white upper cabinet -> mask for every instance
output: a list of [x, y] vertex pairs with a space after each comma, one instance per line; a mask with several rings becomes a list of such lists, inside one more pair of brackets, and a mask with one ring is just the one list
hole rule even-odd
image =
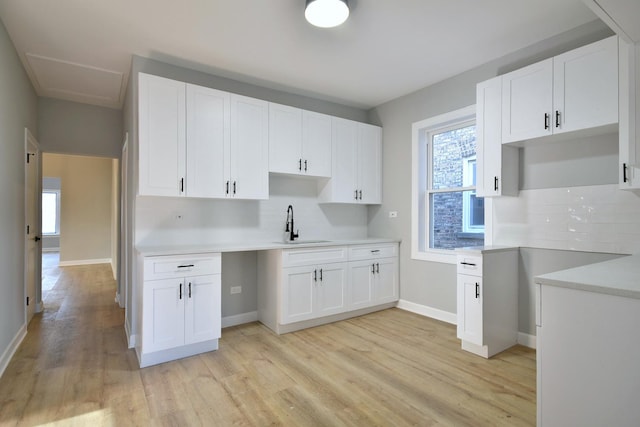
[[476, 111], [476, 157], [477, 161], [476, 194], [480, 197], [507, 196], [518, 196], [518, 151], [516, 147], [507, 146], [502, 144], [502, 76], [477, 84]]
[[319, 113], [303, 110], [302, 113], [302, 147], [301, 158], [304, 160], [302, 165], [307, 175], [319, 177], [331, 177], [332, 171], [332, 123], [331, 116]]
[[323, 114], [308, 111], [288, 106], [270, 103], [269, 108], [269, 171], [271, 172], [322, 177], [331, 177], [331, 117]]
[[563, 54], [554, 58], [554, 74], [553, 101], [554, 107], [552, 124], [554, 133], [567, 132], [618, 123], [618, 39], [615, 35], [603, 40]]
[[344, 119], [332, 117], [332, 179], [319, 184], [319, 201], [327, 203], [352, 203], [375, 204], [381, 203], [381, 127], [366, 124]]
[[502, 94], [502, 137], [503, 143], [529, 139], [551, 134], [551, 116], [552, 102], [553, 60], [549, 59], [512, 72], [502, 76], [503, 89]]
[[223, 198], [268, 199], [268, 102], [151, 75], [139, 73], [139, 172], [140, 176], [139, 195], [200, 197], [205, 198]]
[[616, 124], [618, 120], [618, 38], [614, 36], [555, 57], [503, 75], [502, 112], [502, 143], [516, 142], [556, 134]]
[[229, 161], [230, 137], [230, 93], [194, 85], [187, 84], [187, 144], [186, 193], [187, 197], [225, 197], [225, 163]]
[[[269, 162], [268, 145], [268, 102], [239, 95], [231, 94], [231, 132], [230, 139], [231, 143], [229, 168], [228, 173], [228, 196], [243, 199], [268, 199], [269, 194], [268, 179], [268, 166]], [[225, 192], [227, 187], [225, 183]]]
[[631, 44], [620, 40], [620, 92], [619, 105], [620, 111], [619, 134], [619, 184], [621, 189], [630, 190], [640, 189], [640, 66], [640, 44]]
[[179, 196], [184, 195], [184, 191], [186, 139], [185, 130], [186, 125], [185, 106], [185, 97], [186, 87], [185, 83], [151, 75], [140, 73], [138, 82], [139, 86], [138, 118], [139, 138], [139, 194], [144, 195], [171, 196]]

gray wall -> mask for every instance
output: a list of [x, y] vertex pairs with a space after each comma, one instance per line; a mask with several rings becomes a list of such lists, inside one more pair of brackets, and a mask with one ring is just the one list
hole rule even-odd
[[[4, 353], [25, 325], [24, 266], [24, 236], [23, 227], [25, 215], [24, 206], [24, 130], [26, 126], [37, 137], [36, 121], [37, 109], [37, 98], [3, 24], [0, 22], [0, 201], [0, 228], [2, 235], [0, 242], [0, 319], [0, 356]], [[0, 369], [4, 360], [0, 360]]]
[[[129, 132], [129, 194], [128, 219], [130, 228], [128, 244], [130, 248], [137, 242], [135, 224], [137, 177], [134, 172], [134, 167], [137, 163], [138, 149], [137, 144], [137, 74], [142, 72], [191, 83], [252, 97], [358, 121], [367, 122], [367, 111], [338, 104], [245, 83], [231, 79], [201, 72], [147, 58], [133, 56], [132, 68], [126, 94], [123, 114], [124, 132]], [[230, 316], [257, 310], [257, 291], [254, 274], [239, 267], [244, 263], [251, 268], [255, 268], [255, 252], [246, 254], [225, 254], [222, 267], [225, 272], [223, 279], [222, 303], [224, 316]], [[127, 288], [127, 312], [126, 316], [127, 326], [133, 333], [137, 329], [133, 285]], [[128, 261], [128, 284], [135, 284], [137, 274], [134, 254], [130, 253]], [[239, 295], [230, 295], [228, 287], [243, 285], [243, 293]], [[242, 216], [241, 207], [253, 202], [241, 202], [236, 204], [239, 216]], [[367, 215], [364, 211], [362, 224], [366, 229]], [[225, 203], [234, 204], [233, 200]]]
[[86, 155], [104, 157], [119, 158], [121, 154], [122, 138], [122, 112], [114, 109], [49, 98], [39, 98], [38, 105], [38, 132], [41, 137], [39, 141], [42, 151], [63, 154]]
[[[411, 231], [411, 126], [413, 122], [475, 104], [475, 89], [477, 83], [609, 36], [613, 34], [601, 21], [596, 21], [481, 66], [442, 82], [389, 102], [371, 110], [369, 114], [372, 122], [383, 126], [383, 205], [369, 208], [369, 236], [399, 237], [403, 240], [400, 261], [401, 299], [414, 303], [452, 313], [456, 313], [456, 265], [413, 260], [410, 253]], [[594, 154], [583, 160], [572, 156], [570, 171], [558, 165], [544, 165], [554, 159], [576, 154], [573, 145], [566, 148], [536, 147], [521, 151], [523, 182], [530, 188], [552, 186], [566, 186], [569, 181], [577, 185], [594, 184], [593, 167], [601, 163], [601, 158], [607, 158], [605, 168], [595, 175], [595, 180], [608, 183], [617, 178], [616, 166], [611, 161], [617, 149], [611, 141], [600, 148], [600, 140], [585, 139], [580, 146], [580, 150]], [[540, 168], [550, 170], [553, 176], [537, 179], [536, 175]], [[537, 273], [546, 269], [535, 261], [537, 250], [528, 262], [535, 264]], [[398, 211], [398, 218], [388, 218], [388, 211]], [[528, 300], [520, 305], [522, 313], [528, 311]], [[520, 328], [530, 332], [528, 323], [523, 321]]]

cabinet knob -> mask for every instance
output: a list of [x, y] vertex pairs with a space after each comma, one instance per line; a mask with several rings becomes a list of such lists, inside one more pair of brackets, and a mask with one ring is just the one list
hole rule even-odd
[[623, 181], [625, 184], [628, 180], [627, 175], [627, 164], [625, 163], [624, 162], [622, 167], [623, 175]]
[[544, 129], [547, 130], [549, 129], [549, 118], [550, 118], [548, 113], [545, 113], [544, 116]]
[[560, 127], [560, 114], [559, 110], [556, 110], [555, 113], [555, 127], [558, 128]]
[[480, 295], [479, 292], [479, 284], [480, 283], [476, 282], [476, 293], [475, 298], [478, 299]]

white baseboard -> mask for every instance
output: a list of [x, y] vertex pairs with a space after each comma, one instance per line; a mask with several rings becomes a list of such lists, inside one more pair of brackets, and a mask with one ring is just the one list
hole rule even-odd
[[52, 247], [50, 248], [42, 248], [42, 252], [59, 252], [60, 250], [60, 248], [58, 247]]
[[258, 320], [258, 314], [257, 310], [252, 312], [242, 313], [237, 315], [227, 316], [222, 318], [222, 328], [248, 323], [254, 322]]
[[527, 334], [520, 332], [518, 332], [517, 340], [518, 344], [534, 349], [536, 349], [536, 336], [534, 335]]
[[125, 318], [125, 331], [128, 344], [128, 348], [134, 348], [136, 343], [136, 336], [131, 334], [130, 328]]
[[21, 343], [25, 337], [27, 332], [26, 324], [24, 324], [19, 330], [3, 353], [0, 357], [0, 378], [1, 378], [8, 365], [15, 353]]
[[109, 264], [111, 263], [111, 259], [89, 259], [87, 260], [79, 260], [65, 261], [61, 261], [59, 262], [59, 266], [63, 267], [70, 266], [89, 265], [96, 264]]
[[455, 325], [457, 324], [457, 314], [449, 312], [423, 305], [418, 304], [404, 300], [399, 300], [397, 307], [398, 308], [418, 314], [448, 323]]

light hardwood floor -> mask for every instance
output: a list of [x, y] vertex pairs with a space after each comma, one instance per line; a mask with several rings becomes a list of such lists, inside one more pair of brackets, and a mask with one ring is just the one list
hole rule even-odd
[[59, 280], [46, 296], [44, 314], [36, 316], [29, 326], [29, 333], [0, 380], [0, 425], [84, 425], [107, 426], [146, 425], [264, 426], [271, 425], [294, 426], [522, 426], [535, 424], [535, 351], [517, 346], [489, 360], [462, 351], [453, 326], [397, 309], [391, 309], [350, 320], [279, 336], [257, 323], [224, 329], [218, 351], [139, 370], [133, 350], [127, 350], [123, 328], [123, 311], [114, 304], [115, 286], [109, 266], [63, 267]]

